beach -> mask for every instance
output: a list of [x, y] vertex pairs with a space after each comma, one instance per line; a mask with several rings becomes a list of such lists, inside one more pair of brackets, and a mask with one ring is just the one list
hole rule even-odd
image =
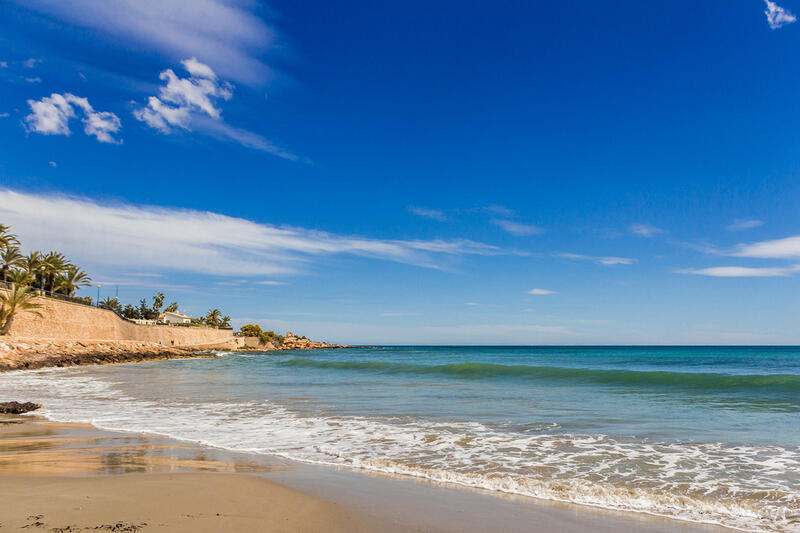
[[233, 453], [149, 435], [101, 431], [89, 425], [51, 422], [36, 416], [0, 416], [0, 526], [5, 531], [46, 531], [71, 532], [88, 530], [130, 532], [143, 531], [397, 531], [587, 531], [618, 531], [623, 529], [656, 532], [725, 531], [711, 526], [693, 526], [668, 520], [535, 501], [528, 498], [500, 497], [481, 491], [467, 491], [412, 480], [309, 467], [276, 458]]
[[[43, 404], [34, 414], [43, 431], [60, 435], [55, 441], [24, 436], [21, 446], [37, 451], [22, 463], [29, 472], [6, 470], [9, 475], [27, 475], [39, 464], [52, 475], [153, 475], [187, 473], [247, 474], [262, 477], [317, 499], [337, 504], [375, 523], [397, 524], [400, 530], [475, 531], [500, 528], [505, 531], [526, 531], [531, 524], [557, 523], [560, 530], [574, 522], [627, 523], [684, 530], [722, 526], [749, 531], [785, 532], [797, 529], [800, 504], [798, 430], [796, 425], [799, 352], [795, 348], [647, 347], [386, 347], [370, 349], [310, 350], [302, 357], [286, 352], [218, 352], [216, 356], [5, 372], [0, 381], [0, 397]], [[13, 452], [1, 460], [15, 463]]]

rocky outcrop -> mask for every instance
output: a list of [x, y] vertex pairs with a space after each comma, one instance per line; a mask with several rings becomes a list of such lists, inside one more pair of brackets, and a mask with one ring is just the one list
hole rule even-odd
[[0, 402], [0, 414], [22, 414], [36, 410], [42, 407], [39, 403], [27, 402], [19, 403], [21, 402], [12, 401], [10, 402]]
[[13, 339], [15, 340], [0, 340], [0, 371], [98, 364], [137, 362], [148, 360], [205, 356], [213, 356], [213, 354], [203, 353], [199, 347], [182, 347], [168, 346], [157, 343], [130, 341], [51, 341]]
[[288, 331], [281, 346], [275, 349], [282, 350], [298, 350], [321, 349], [325, 349], [346, 348], [349, 346], [333, 344], [329, 344], [324, 342], [312, 341], [303, 337], [297, 337], [291, 332]]
[[325, 343], [325, 342], [312, 341], [304, 337], [297, 337], [293, 332], [288, 332], [279, 345], [277, 339], [266, 343], [262, 340], [256, 337], [238, 337], [236, 349], [241, 350], [273, 351], [296, 350], [327, 349], [352, 348], [352, 346]]

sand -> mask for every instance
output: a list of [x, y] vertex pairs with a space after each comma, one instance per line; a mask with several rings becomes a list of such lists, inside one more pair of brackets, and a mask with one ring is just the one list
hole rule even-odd
[[90, 530], [98, 531], [241, 532], [255, 531], [294, 532], [328, 531], [339, 532], [367, 530], [350, 513], [335, 504], [317, 499], [254, 476], [231, 474], [139, 474], [83, 478], [55, 476], [0, 476], [0, 515], [2, 519], [1, 531], [44, 531], [67, 532]]
[[269, 467], [205, 457], [202, 449], [140, 436], [102, 432], [82, 424], [58, 424], [31, 417], [1, 416], [0, 421], [0, 531], [41, 531], [60, 532], [95, 531], [246, 532], [366, 531], [372, 529], [341, 506], [282, 486], [258, 476], [232, 473], [264, 471]]

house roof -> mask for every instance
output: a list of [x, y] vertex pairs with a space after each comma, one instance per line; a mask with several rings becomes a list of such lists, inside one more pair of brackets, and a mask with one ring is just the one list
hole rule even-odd
[[160, 317], [165, 317], [166, 315], [170, 315], [176, 317], [188, 319], [192, 318], [189, 316], [174, 312], [165, 312], [160, 315]]

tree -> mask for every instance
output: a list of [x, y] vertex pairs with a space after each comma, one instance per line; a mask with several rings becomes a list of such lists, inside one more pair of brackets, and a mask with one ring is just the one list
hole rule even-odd
[[253, 324], [248, 324], [241, 327], [240, 330], [241, 334], [246, 337], [260, 337], [262, 334], [262, 329], [259, 325]]
[[215, 327], [219, 327], [221, 312], [219, 309], [214, 308], [214, 309], [209, 310], [204, 319], [205, 324], [209, 326]]
[[7, 282], [9, 270], [22, 265], [24, 260], [24, 256], [20, 252], [19, 248], [15, 246], [5, 246], [0, 253], [0, 262], [2, 269], [3, 282]]
[[62, 253], [51, 251], [44, 256], [40, 265], [45, 279], [45, 286], [48, 291], [53, 292], [55, 285], [56, 276], [67, 269], [70, 265]]
[[232, 327], [230, 325], [231, 317], [225, 314], [219, 322], [218, 327], [221, 328], [228, 328]]
[[18, 246], [19, 242], [17, 236], [11, 233], [10, 232], [10, 226], [0, 224], [0, 248], [5, 249], [14, 246]]
[[36, 310], [42, 306], [35, 302], [36, 294], [30, 287], [13, 284], [7, 293], [0, 293], [0, 335], [8, 335], [16, 315], [23, 312], [28, 312], [42, 317], [41, 313]]
[[160, 314], [160, 311], [164, 304], [165, 296], [162, 292], [157, 292], [153, 297], [153, 304], [152, 309], [156, 314]]
[[39, 251], [32, 251], [24, 258], [23, 263], [23, 267], [29, 275], [35, 275], [40, 272], [40, 268], [42, 261], [42, 253]]
[[134, 307], [130, 304], [126, 304], [124, 308], [121, 313], [124, 318], [131, 319], [136, 319], [141, 318], [140, 314], [138, 309]]
[[76, 290], [82, 286], [90, 286], [91, 280], [87, 274], [75, 265], [69, 265], [66, 270], [63, 276], [59, 278], [56, 288], [61, 291], [70, 296], [73, 296]]
[[176, 302], [171, 302], [164, 310], [164, 312], [176, 313], [178, 310], [178, 303]]
[[138, 311], [141, 319], [145, 319], [152, 320], [157, 318], [158, 314], [154, 312], [155, 311], [148, 307], [147, 300], [143, 298], [140, 301]]
[[18, 285], [24, 285], [29, 286], [35, 281], [35, 277], [31, 274], [29, 274], [26, 270], [20, 269], [12, 270], [8, 273], [8, 281], [9, 281]]
[[117, 298], [113, 297], [107, 297], [99, 302], [99, 307], [107, 309], [113, 311], [118, 314], [122, 314], [122, 307]]

